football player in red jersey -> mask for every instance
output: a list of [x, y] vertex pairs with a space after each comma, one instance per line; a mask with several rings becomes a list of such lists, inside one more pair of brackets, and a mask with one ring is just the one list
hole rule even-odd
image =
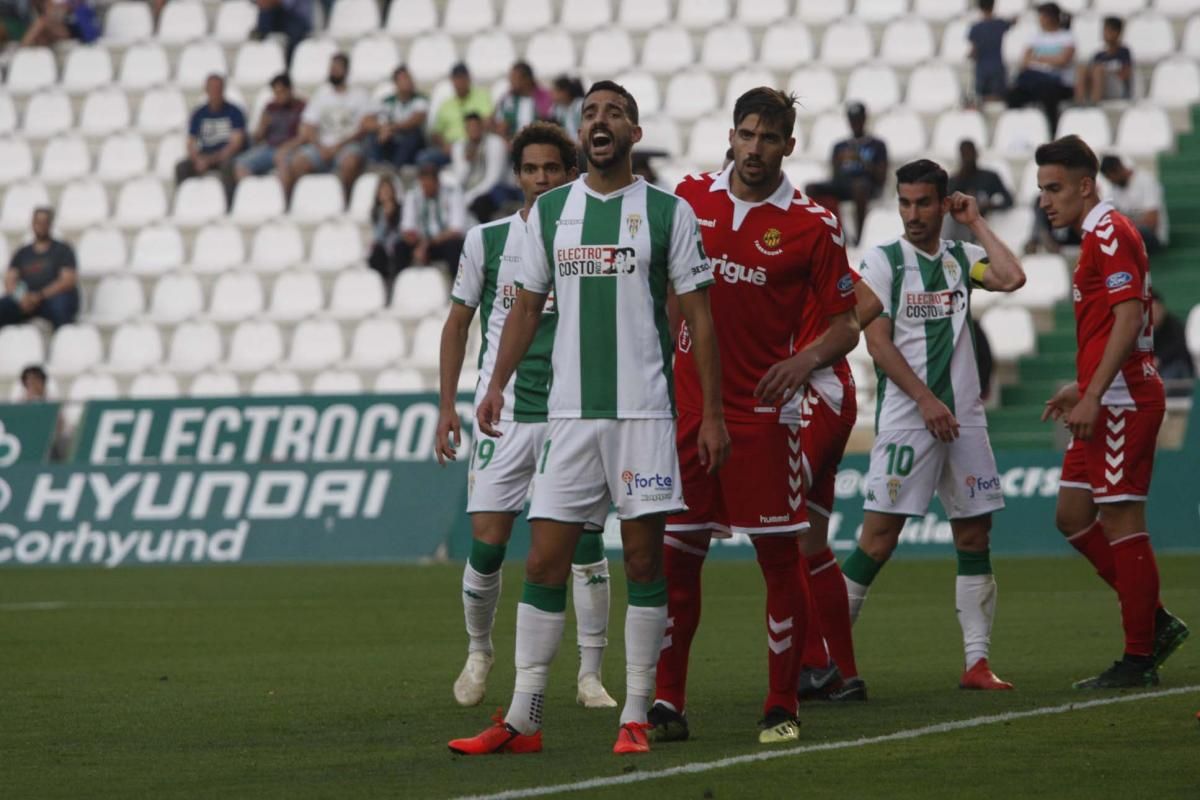
[[1133, 222], [1100, 199], [1096, 183], [1098, 158], [1084, 141], [1073, 134], [1043, 145], [1035, 152], [1041, 205], [1053, 227], [1071, 227], [1083, 237], [1079, 258], [1072, 277], [1077, 333], [1077, 381], [1056, 393], [1047, 403], [1043, 418], [1063, 421], [1073, 436], [1064, 458], [1056, 514], [1058, 528], [1118, 593], [1125, 639], [1124, 656], [1101, 674], [1074, 684], [1081, 689], [1138, 687], [1158, 684], [1157, 668], [1188, 636], [1187, 626], [1164, 609], [1159, 599], [1159, 576], [1147, 529], [1145, 507], [1150, 484], [1157, 434], [1165, 411], [1164, 386], [1154, 366], [1149, 263], [1143, 242]]
[[[807, 578], [795, 537], [807, 527], [800, 448], [803, 388], [814, 371], [840, 360], [858, 341], [854, 286], [843, 244], [844, 235], [835, 216], [794, 188], [781, 170], [782, 159], [794, 148], [795, 98], [782, 92], [761, 86], [742, 95], [735, 105], [730, 141], [735, 161], [722, 172], [686, 177], [675, 191], [693, 206], [714, 274], [711, 302], [723, 362], [722, 393], [726, 420], [733, 444], [729, 461], [716, 476], [706, 473], [693, 442], [701, 416], [701, 393], [687, 328], [680, 329], [676, 350], [676, 394], [679, 411], [678, 437], [686, 512], [668, 519], [663, 562], [668, 584], [668, 625], [658, 665], [656, 699], [648, 718], [653, 725], [652, 740], [686, 739], [685, 694], [689, 650], [700, 616], [700, 573], [712, 536], [750, 535], [767, 587], [769, 686], [759, 740], [765, 744], [798, 738], [796, 686], [808, 606]], [[800, 317], [816, 306], [829, 320], [826, 334], [794, 354]], [[806, 292], [813, 292], [814, 303], [805, 305]]]

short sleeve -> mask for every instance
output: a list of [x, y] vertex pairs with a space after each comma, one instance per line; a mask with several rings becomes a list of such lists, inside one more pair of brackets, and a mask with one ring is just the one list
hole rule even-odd
[[231, 126], [233, 130], [245, 130], [246, 126], [245, 116], [243, 111], [240, 107], [231, 104], [230, 108]]
[[64, 243], [59, 247], [56, 259], [58, 267], [74, 269], [77, 267], [76, 257], [72, 247]]
[[1144, 275], [1137, 261], [1137, 254], [1145, 246], [1131, 225], [1115, 225], [1110, 217], [1103, 227], [1098, 226], [1090, 235], [1094, 238], [1095, 255], [1106, 290], [1107, 302], [1110, 308], [1124, 301], [1142, 299]]
[[854, 287], [855, 279], [850, 269], [844, 245], [844, 234], [839, 224], [836, 229], [821, 225], [814, 244], [811, 262], [810, 284], [824, 314], [831, 316], [851, 310], [855, 305]]
[[319, 92], [306, 104], [301, 115], [301, 122], [308, 125], [317, 126], [320, 120], [320, 109], [322, 97]]
[[518, 285], [522, 288], [538, 294], [549, 294], [552, 288], [553, 278], [544, 242], [541, 221], [540, 205], [536, 200], [528, 215]]
[[451, 299], [455, 302], [475, 309], [481, 301], [484, 277], [484, 265], [485, 257], [481, 227], [476, 225], [467, 234], [465, 240], [451, 294]]
[[202, 109], [197, 109], [190, 118], [188, 131], [190, 137], [198, 139], [200, 134], [201, 124]]
[[682, 294], [701, 289], [713, 283], [711, 264], [705, 252], [695, 213], [689, 204], [683, 199], [677, 199], [675, 203], [668, 255], [668, 273], [676, 294]]
[[466, 227], [466, 204], [462, 192], [457, 188], [447, 188], [443, 187], [442, 191], [446, 194], [446, 227], [451, 230], [463, 231]]
[[861, 279], [876, 295], [882, 306], [882, 316], [890, 318], [893, 314], [892, 301], [892, 288], [894, 280], [891, 264], [881, 249], [875, 248], [866, 253], [860, 266], [859, 272]]

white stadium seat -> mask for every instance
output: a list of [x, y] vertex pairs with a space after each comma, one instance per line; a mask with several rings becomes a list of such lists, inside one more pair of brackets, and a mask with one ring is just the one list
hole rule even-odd
[[[737, 72], [731, 75], [726, 85], [725, 101], [724, 108], [731, 109], [735, 106], [737, 99], [746, 92], [757, 87], [764, 86], [775, 87], [777, 82], [773, 73], [769, 71], [751, 67]], [[726, 125], [730, 127], [732, 120], [727, 111], [724, 116]], [[801, 132], [798, 127], [795, 131], [795, 136], [800, 137]]]
[[1021, 109], [1005, 109], [998, 118], [993, 129], [992, 149], [1007, 157], [1031, 157], [1038, 146], [1050, 139], [1048, 123], [1043, 112], [1035, 107]]
[[8, 93], [0, 93], [0, 135], [8, 135], [12, 133], [16, 130], [18, 121], [17, 109], [11, 97]]
[[101, 279], [94, 290], [90, 293], [88, 319], [98, 325], [116, 325], [139, 316], [144, 312], [145, 298], [141, 283], [137, 278], [129, 275], [110, 275]]
[[187, 273], [177, 273], [163, 276], [156, 284], [151, 296], [148, 318], [157, 323], [176, 324], [200, 315], [204, 307], [203, 291], [199, 281], [195, 276]]
[[343, 320], [361, 319], [376, 313], [384, 308], [384, 290], [379, 274], [365, 267], [341, 272], [335, 280], [331, 291], [328, 312], [332, 318]]
[[139, 399], [173, 399], [181, 396], [181, 390], [177, 377], [168, 373], [144, 373], [136, 376], [129, 385], [128, 397]]
[[611, 24], [613, 16], [610, 0], [562, 0], [562, 6], [559, 17], [559, 25], [570, 33], [575, 34], [583, 34], [603, 28]]
[[185, 259], [185, 252], [183, 239], [176, 227], [169, 225], [156, 225], [140, 229], [133, 240], [129, 267], [131, 272], [142, 275], [160, 275], [183, 266]]
[[294, 187], [291, 204], [290, 217], [301, 224], [315, 224], [344, 213], [344, 198], [340, 181], [333, 174], [309, 174], [301, 177]]
[[7, 77], [4, 85], [6, 91], [18, 96], [29, 95], [49, 88], [57, 82], [57, 70], [52, 49], [37, 47], [29, 47], [16, 50], [8, 66]]
[[147, 173], [149, 166], [149, 158], [145, 143], [141, 136], [136, 133], [128, 132], [107, 137], [101, 145], [96, 165], [96, 177], [107, 183], [120, 183]]
[[113, 80], [113, 65], [108, 50], [94, 46], [80, 46], [70, 51], [65, 63], [62, 78], [63, 89], [72, 94], [81, 94], [108, 85]]
[[737, 0], [737, 6], [734, 16], [740, 23], [757, 28], [767, 28], [768, 32], [776, 24], [784, 21], [790, 14], [789, 0]]
[[889, 23], [884, 30], [880, 46], [879, 58], [889, 65], [901, 67], [911, 67], [932, 59], [935, 53], [935, 42], [929, 24], [919, 17], [907, 17]]
[[[516, 49], [509, 34], [501, 29], [477, 34], [469, 41], [464, 53], [464, 59], [474, 79], [483, 82], [493, 81], [507, 76], [510, 66], [516, 59]], [[492, 97], [499, 97], [494, 92]]]
[[641, 57], [641, 68], [653, 74], [663, 76], [675, 74], [695, 61], [694, 48], [689, 34], [681, 28], [675, 27], [655, 28], [648, 33], [642, 48]]
[[283, 359], [284, 353], [283, 339], [278, 327], [274, 322], [249, 320], [239, 323], [233, 332], [230, 342], [227, 367], [234, 372], [244, 373], [259, 372], [272, 366]]
[[172, 336], [165, 366], [173, 372], [183, 374], [192, 374], [212, 368], [220, 362], [222, 355], [222, 350], [220, 333], [216, 326], [209, 322], [184, 322], [177, 327]]
[[24, 139], [9, 138], [0, 140], [0, 185], [8, 185], [14, 182], [32, 177], [34, 169], [32, 150]]
[[675, 74], [668, 82], [664, 106], [665, 112], [675, 120], [691, 121], [717, 110], [719, 99], [717, 87], [714, 79], [708, 73], [698, 71]]
[[831, 111], [818, 116], [815, 120], [809, 134], [808, 153], [814, 158], [828, 163], [834, 145], [839, 141], [849, 137], [851, 132], [845, 114], [840, 111]]
[[110, 375], [104, 374], [84, 374], [74, 380], [68, 393], [68, 399], [75, 403], [81, 403], [92, 400], [111, 400], [119, 398], [119, 389], [116, 379]]
[[284, 215], [286, 210], [283, 189], [278, 177], [273, 174], [259, 176], [248, 176], [238, 182], [230, 215], [232, 222], [245, 227], [255, 227]]
[[321, 395], [357, 395], [362, 393], [364, 387], [361, 378], [357, 373], [345, 370], [326, 370], [318, 373], [313, 380], [310, 391], [314, 394]]
[[662, 110], [662, 99], [660, 95], [658, 80], [647, 72], [641, 71], [632, 71], [619, 74], [615, 79], [617, 83], [625, 87], [637, 100], [640, 115], [653, 115]]
[[206, 317], [214, 322], [231, 323], [250, 318], [261, 312], [264, 302], [262, 286], [258, 278], [251, 273], [234, 271], [221, 274], [214, 283]]
[[907, 13], [908, 9], [908, 0], [855, 0], [854, 7], [854, 16], [869, 23], [876, 24], [888, 22]]
[[[967, 64], [970, 45], [967, 38], [968, 28], [966, 19], [959, 18], [950, 21], [943, 30], [938, 55], [941, 60], [954, 66], [962, 66]], [[1006, 37], [1006, 41], [1013, 36], [1011, 29]]]
[[213, 25], [213, 36], [218, 42], [228, 45], [238, 44], [246, 41], [257, 24], [258, 9], [255, 4], [246, 0], [225, 0], [219, 5]]
[[203, 227], [198, 232], [193, 242], [190, 263], [192, 271], [198, 274], [215, 274], [242, 265], [245, 261], [245, 247], [241, 232], [232, 225], [218, 223]]
[[[290, 74], [295, 87], [306, 91], [314, 88], [327, 80], [331, 57], [339, 51], [337, 43], [331, 39], [305, 39], [298, 44], [293, 54]], [[354, 69], [353, 62], [350, 68]]]
[[671, 17], [671, 7], [670, 0], [621, 0], [618, 12], [618, 23], [621, 28], [636, 32], [645, 32], [653, 30], [668, 24]]
[[1145, 104], [1126, 109], [1122, 115], [1118, 125], [1115, 146], [1117, 150], [1124, 154], [1135, 157], [1151, 157], [1172, 149], [1174, 145], [1174, 137], [1169, 117], [1163, 109], [1153, 105]]
[[549, 0], [506, 0], [501, 15], [500, 28], [511, 34], [522, 35], [528, 35], [538, 30], [549, 27], [554, 22], [554, 10]]
[[210, 397], [215, 398], [236, 397], [242, 394], [236, 377], [228, 373], [222, 372], [204, 371], [192, 378], [188, 388], [188, 395], [192, 397]]
[[300, 380], [294, 373], [277, 371], [259, 373], [252, 381], [249, 392], [251, 396], [288, 396], [301, 394], [302, 388]]
[[946, 111], [938, 117], [933, 130], [931, 145], [935, 158], [952, 159], [957, 156], [960, 142], [966, 138], [975, 142], [978, 149], [982, 150], [987, 148], [988, 144], [985, 121], [981, 113], [975, 110]]
[[[50, 185], [58, 185], [85, 178], [91, 171], [90, 152], [86, 142], [77, 136], [55, 138], [48, 143], [43, 151], [39, 178]], [[1, 164], [4, 157], [0, 157]]]
[[200, 227], [223, 216], [226, 210], [226, 194], [220, 179], [211, 175], [187, 178], [176, 188], [172, 220], [175, 224], [189, 228]]
[[1029, 239], [1029, 235], [1033, 228], [1035, 213], [1031, 205], [1021, 204], [1006, 210], [990, 212], [987, 219], [989, 225], [1000, 239], [1009, 244], [1013, 250], [1017, 250], [1023, 243]]
[[88, 94], [84, 102], [80, 116], [79, 125], [80, 132], [85, 136], [100, 138], [125, 131], [130, 127], [131, 115], [130, 109], [125, 93], [119, 89], [102, 89]]
[[724, 155], [728, 147], [728, 134], [730, 123], [725, 114], [709, 116], [696, 120], [691, 128], [687, 153], [687, 158], [701, 170], [708, 171], [719, 169], [723, 163]]
[[904, 231], [903, 224], [896, 209], [880, 206], [874, 206], [868, 212], [860, 238], [862, 246], [871, 247], [885, 243], [902, 235]]
[[821, 40], [820, 59], [822, 64], [835, 68], [846, 69], [870, 60], [873, 54], [873, 40], [870, 32], [866, 25], [857, 19], [848, 18], [838, 20], [826, 28]]
[[137, 129], [145, 135], [155, 137], [175, 131], [186, 129], [189, 113], [182, 93], [175, 88], [163, 87], [150, 90], [142, 97], [137, 114]]
[[214, 74], [226, 75], [229, 70], [223, 48], [215, 41], [200, 41], [187, 44], [180, 53], [175, 74], [175, 83], [184, 90], [193, 91], [202, 89], [208, 76]]
[[73, 125], [73, 113], [70, 98], [64, 93], [57, 91], [44, 91], [35, 95], [30, 99], [25, 111], [22, 130], [25, 137], [32, 139], [46, 139], [69, 131]]
[[1143, 9], [1147, 5], [1146, 0], [1092, 0], [1093, 11], [1097, 14], [1127, 16], [1134, 14]]
[[419, 323], [414, 336], [412, 351], [407, 360], [408, 365], [429, 369], [438, 366], [442, 322], [430, 316]]
[[782, 167], [784, 172], [794, 187], [802, 191], [809, 183], [826, 180], [828, 173], [828, 165], [821, 162], [799, 158], [790, 158], [784, 160]]
[[1097, 13], [1084, 13], [1075, 15], [1072, 19], [1071, 31], [1076, 43], [1076, 60], [1085, 63], [1091, 59], [1094, 54], [1103, 48], [1102, 25], [1102, 15]]
[[711, 29], [705, 34], [701, 48], [700, 65], [706, 69], [721, 74], [729, 73], [748, 65], [755, 58], [753, 41], [747, 29], [737, 25], [729, 25]]
[[278, 42], [269, 39], [260, 42], [250, 41], [243, 44], [239, 47], [234, 64], [232, 83], [246, 91], [254, 90], [267, 85], [276, 75], [286, 72], [286, 68], [283, 49]]
[[304, 260], [303, 240], [299, 229], [294, 225], [287, 222], [274, 222], [259, 227], [255, 232], [252, 244], [249, 268], [257, 272], [276, 273], [298, 267]]
[[449, 300], [443, 271], [435, 267], [411, 267], [400, 272], [394, 286], [391, 310], [399, 318], [409, 320], [419, 319], [430, 314], [441, 313]]
[[801, 67], [791, 74], [787, 82], [787, 88], [798, 96], [797, 111], [799, 117], [813, 117], [836, 109], [840, 102], [841, 94], [836, 77], [830, 69], [821, 66]]
[[570, 35], [560, 30], [545, 30], [533, 34], [526, 48], [525, 57], [537, 75], [555, 75], [571, 73], [576, 69], [578, 58], [574, 43]]
[[380, 393], [397, 393], [420, 392], [426, 389], [425, 383], [419, 371], [409, 368], [402, 369], [390, 369], [384, 370], [378, 374], [373, 386], [374, 391]]
[[387, 33], [402, 39], [410, 39], [418, 35], [434, 30], [438, 25], [438, 12], [434, 0], [405, 0], [404, 2], [392, 4], [389, 10], [386, 25]]
[[1185, 330], [1185, 336], [1188, 348], [1193, 357], [1200, 359], [1200, 305], [1195, 305], [1190, 311], [1187, 318]]
[[0, 230], [11, 233], [20, 231], [24, 235], [29, 229], [35, 208], [50, 206], [49, 195], [44, 185], [35, 181], [26, 182], [8, 185], [4, 192], [3, 202], [0, 206]]
[[811, 24], [826, 25], [849, 16], [850, 8], [849, 0], [797, 0], [796, 16], [803, 21]]
[[925, 150], [927, 139], [927, 135], [924, 123], [917, 113], [906, 108], [900, 108], [876, 119], [872, 125], [872, 133], [886, 143], [889, 159], [895, 163], [900, 163], [920, 157]]
[[93, 227], [84, 231], [77, 243], [76, 251], [80, 274], [95, 277], [119, 272], [127, 267], [127, 249], [124, 235], [117, 228]]
[[346, 214], [347, 218], [355, 222], [365, 225], [369, 223], [378, 184], [379, 174], [372, 172], [365, 172], [356, 180], [351, 193], [350, 204]]
[[1159, 63], [1153, 71], [1150, 84], [1149, 99], [1156, 105], [1172, 108], [1187, 107], [1200, 100], [1200, 67], [1190, 58], [1179, 56]]
[[64, 377], [73, 376], [93, 368], [103, 361], [103, 349], [101, 337], [97, 329], [91, 325], [81, 324], [69, 324], [61, 327], [55, 331], [51, 340], [47, 370], [49, 374]]
[[1193, 14], [1200, 13], [1200, 0], [1155, 0], [1154, 5], [1155, 11], [1174, 19], [1185, 18]]
[[1071, 134], [1076, 134], [1090, 145], [1093, 150], [1099, 152], [1108, 148], [1112, 142], [1111, 128], [1105, 111], [1098, 108], [1087, 108], [1073, 107], [1065, 110], [1060, 117], [1055, 136], [1059, 138]]
[[1009, 303], [1030, 308], [1047, 309], [1051, 308], [1057, 303], [1067, 300], [1071, 294], [1071, 274], [1066, 261], [1062, 256], [1055, 254], [1026, 255], [1022, 259], [1022, 266], [1026, 275], [1026, 285], [1009, 297]]
[[395, 320], [383, 318], [364, 319], [356, 328], [352, 340], [347, 365], [362, 369], [381, 369], [388, 365], [396, 362], [406, 355], [406, 339], [401, 325]]
[[1155, 63], [1173, 54], [1176, 50], [1174, 31], [1171, 21], [1165, 17], [1154, 14], [1140, 14], [1127, 21], [1124, 33], [1124, 42], [1134, 54], [1138, 64], [1146, 64]]
[[642, 139], [636, 149], [649, 150], [661, 150], [673, 155], [680, 155], [682, 151], [681, 135], [677, 124], [669, 118], [662, 114], [640, 120], [643, 133]]
[[442, 27], [447, 33], [457, 36], [468, 36], [490, 28], [496, 23], [491, 0], [447, 0]]
[[333, 6], [328, 22], [328, 34], [340, 40], [350, 41], [379, 30], [381, 25], [379, 5], [373, 0], [338, 0]]
[[968, 0], [915, 0], [913, 11], [915, 15], [930, 21], [939, 22], [946, 22], [955, 17], [965, 15], [968, 9]]
[[173, 45], [179, 45], [204, 38], [208, 31], [208, 21], [204, 4], [195, 0], [173, 0], [163, 6], [158, 22], [157, 39], [162, 42]]
[[55, 221], [56, 225], [66, 231], [75, 231], [104, 222], [109, 215], [108, 197], [103, 185], [95, 180], [82, 180], [67, 185], [60, 196]]
[[156, 366], [163, 360], [163, 345], [158, 330], [154, 325], [141, 322], [126, 322], [117, 327], [113, 333], [106, 365], [107, 370], [117, 375], [133, 375]]
[[7, 325], [0, 329], [0, 374], [17, 376], [27, 365], [40, 364], [45, 361], [45, 350], [42, 336], [37, 327], [31, 324]]
[[347, 221], [334, 221], [321, 224], [314, 232], [310, 242], [310, 248], [307, 262], [312, 269], [321, 272], [337, 272], [348, 266], [363, 262], [364, 252], [362, 233], [356, 225]]
[[631, 38], [626, 31], [616, 28], [596, 30], [588, 36], [584, 46], [580, 67], [585, 74], [612, 74], [632, 68], [636, 61], [634, 46]]
[[340, 325], [336, 321], [311, 319], [302, 321], [293, 332], [286, 364], [288, 368], [299, 371], [315, 371], [340, 363], [345, 356], [345, 347]]
[[[1002, 52], [1004, 63], [1015, 65], [1020, 64], [1024, 54], [1032, 38], [1041, 30], [1036, 15], [1026, 14], [1019, 15], [1011, 28], [1007, 31], [1002, 44]], [[969, 44], [966, 37], [969, 30], [968, 23], [963, 19], [961, 33], [964, 49], [969, 49]], [[1073, 27], [1078, 20], [1073, 18]], [[1077, 62], [1079, 57], [1077, 53]]]
[[[676, 18], [679, 23], [686, 28], [699, 31], [725, 25], [730, 16], [730, 0], [678, 0]], [[576, 2], [585, 2], [588, 0], [576, 0]]]
[[154, 22], [148, 4], [139, 0], [121, 0], [110, 5], [105, 15], [103, 29], [105, 44], [125, 45], [152, 37], [154, 30]]
[[[389, 84], [393, 72], [400, 60], [399, 50], [393, 40], [385, 36], [369, 36], [356, 41], [350, 54], [350, 64], [349, 81], [355, 85], [370, 86], [386, 80]], [[506, 64], [511, 62], [513, 58], [509, 58]], [[324, 70], [328, 70], [328, 60]]]
[[785, 21], [771, 26], [764, 33], [757, 57], [762, 66], [780, 72], [788, 72], [812, 61], [815, 52], [811, 35], [807, 27], [802, 23], [791, 21]]
[[935, 114], [958, 106], [962, 97], [962, 89], [958, 76], [952, 67], [944, 63], [932, 62], [917, 66], [910, 75], [907, 83], [906, 106], [912, 110], [924, 114]]
[[323, 294], [320, 282], [316, 274], [308, 271], [285, 272], [276, 281], [272, 291], [267, 317], [279, 321], [297, 321], [318, 313], [324, 306]]
[[1029, 310], [1023, 307], [1005, 306], [998, 306], [988, 310], [980, 320], [980, 324], [988, 338], [994, 359], [1001, 362], [1014, 361], [1024, 356], [1032, 355], [1036, 349], [1036, 332], [1033, 319]]
[[896, 75], [891, 67], [884, 65], [861, 65], [851, 72], [846, 84], [845, 95], [848, 101], [857, 101], [863, 103], [871, 117], [887, 111], [896, 106], [900, 100], [900, 90]]

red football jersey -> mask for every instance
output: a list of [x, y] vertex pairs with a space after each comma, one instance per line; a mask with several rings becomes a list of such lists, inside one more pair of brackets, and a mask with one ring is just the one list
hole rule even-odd
[[1077, 379], [1081, 393], [1085, 390], [1102, 358], [1114, 321], [1112, 306], [1133, 299], [1142, 303], [1143, 325], [1133, 350], [1101, 400], [1105, 406], [1135, 406], [1140, 409], [1164, 408], [1164, 388], [1153, 362], [1153, 332], [1150, 307], [1150, 270], [1144, 243], [1132, 222], [1106, 202], [1102, 202], [1091, 211], [1083, 223], [1083, 236], [1080, 254], [1073, 278], [1073, 293], [1077, 332]]
[[[781, 407], [761, 403], [753, 392], [770, 367], [790, 356], [799, 337], [804, 317], [815, 313], [825, 317], [851, 309], [855, 304], [852, 277], [844, 247], [844, 235], [836, 217], [792, 186], [785, 176], [777, 191], [760, 204], [736, 200], [728, 189], [732, 166], [723, 172], [689, 176], [680, 183], [675, 193], [689, 202], [696, 213], [705, 249], [713, 268], [714, 285], [709, 290], [721, 361], [725, 418], [732, 421], [800, 424], [801, 391]], [[691, 352], [691, 341], [685, 324], [677, 340], [675, 369], [676, 397], [680, 411], [702, 412], [702, 394]]]
[[[810, 377], [809, 384], [833, 410], [836, 414], [841, 415], [846, 407], [845, 398], [854, 394], [855, 388], [852, 372], [847, 359], [843, 358], [831, 365], [816, 371]], [[829, 327], [829, 317], [824, 311], [814, 292], [810, 288], [805, 294], [805, 307], [800, 319], [800, 328], [793, 351], [799, 352], [827, 331]], [[853, 282], [857, 283], [861, 278], [851, 267], [850, 272]]]

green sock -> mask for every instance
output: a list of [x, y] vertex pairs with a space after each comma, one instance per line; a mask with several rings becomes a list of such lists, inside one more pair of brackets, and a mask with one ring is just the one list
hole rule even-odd
[[882, 561], [878, 563], [859, 547], [845, 560], [841, 568], [844, 575], [851, 580], [863, 586], [870, 586], [883, 565]]
[[979, 552], [956, 550], [957, 556], [957, 574], [961, 576], [980, 575], [989, 575], [993, 572], [990, 560], [990, 550]]
[[594, 564], [604, 559], [604, 552], [602, 532], [586, 532], [581, 536], [574, 553], [572, 563], [579, 565], [587, 565]]
[[537, 584], [525, 581], [521, 602], [532, 606], [542, 611], [550, 613], [561, 613], [565, 612], [567, 590], [566, 585], [552, 586]]
[[480, 574], [487, 575], [497, 572], [501, 567], [505, 557], [506, 545], [493, 545], [473, 538], [468, 561], [472, 568]]
[[639, 583], [631, 581], [627, 581], [628, 602], [630, 606], [645, 607], [667, 606], [667, 591], [665, 577], [658, 580], [646, 583]]

